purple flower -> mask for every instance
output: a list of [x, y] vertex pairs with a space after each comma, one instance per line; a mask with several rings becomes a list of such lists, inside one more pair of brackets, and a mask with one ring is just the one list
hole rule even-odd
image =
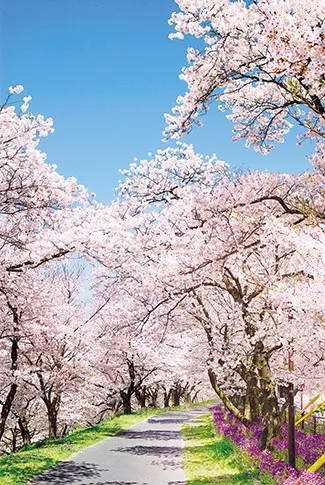
[[[226, 411], [219, 405], [211, 409], [215, 423], [220, 433], [238, 445], [238, 447], [248, 454], [251, 460], [258, 465], [260, 471], [264, 474], [268, 474], [277, 479], [277, 485], [325, 485], [325, 479], [318, 474], [305, 471], [299, 471], [293, 468], [282, 459], [275, 456], [285, 453], [287, 446], [287, 425], [283, 425], [283, 434], [284, 438], [278, 437], [274, 439], [273, 443], [275, 450], [274, 455], [270, 452], [263, 450], [261, 445], [262, 431], [261, 418], [259, 424], [252, 424], [246, 427], [230, 413]], [[297, 429], [296, 436], [296, 445], [297, 457], [301, 458], [306, 466], [308, 466], [315, 462], [324, 452], [325, 446], [325, 435], [309, 435]]]

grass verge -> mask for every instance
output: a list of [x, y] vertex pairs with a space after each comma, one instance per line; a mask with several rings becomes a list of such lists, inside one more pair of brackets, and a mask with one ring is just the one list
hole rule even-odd
[[0, 485], [23, 485], [27, 483], [34, 477], [77, 452], [108, 437], [116, 434], [120, 431], [125, 429], [151, 416], [162, 412], [162, 410], [156, 409], [149, 409], [129, 415], [121, 415], [105, 421], [96, 426], [87, 428], [80, 428], [63, 438], [54, 441], [46, 440], [32, 444], [18, 452], [6, 456], [0, 457]]
[[252, 465], [248, 457], [240, 451], [236, 445], [218, 433], [214, 426], [211, 415], [197, 418], [193, 423], [182, 426], [182, 432], [186, 440], [183, 466], [185, 473], [187, 485], [255, 485], [259, 483], [257, 479], [258, 471]]

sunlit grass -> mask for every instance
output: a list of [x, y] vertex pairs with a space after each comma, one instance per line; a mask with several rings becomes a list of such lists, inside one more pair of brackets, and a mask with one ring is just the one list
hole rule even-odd
[[183, 463], [187, 485], [255, 485], [259, 483], [256, 478], [258, 474], [257, 470], [251, 464], [248, 457], [243, 454], [233, 443], [218, 433], [213, 424], [212, 417], [209, 415], [197, 418], [192, 424], [187, 424], [182, 427], [182, 433], [186, 439], [184, 459]]
[[151, 416], [162, 412], [162, 410], [154, 409], [149, 409], [129, 415], [123, 415], [113, 418], [93, 427], [78, 429], [65, 437], [54, 441], [46, 440], [32, 444], [18, 452], [0, 458], [0, 485], [22, 485], [27, 483], [34, 477], [63, 460], [86, 447], [115, 434]]

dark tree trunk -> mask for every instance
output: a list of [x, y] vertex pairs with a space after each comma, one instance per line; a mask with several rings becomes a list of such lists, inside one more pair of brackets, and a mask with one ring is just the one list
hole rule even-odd
[[16, 427], [13, 429], [11, 429], [12, 439], [11, 448], [11, 450], [14, 454], [17, 450], [17, 441], [18, 429]]
[[23, 443], [23, 446], [26, 446], [31, 443], [31, 437], [30, 432], [28, 426], [28, 421], [25, 416], [21, 416], [20, 418], [19, 416], [18, 422], [19, 428]]
[[179, 406], [180, 404], [180, 396], [178, 392], [174, 390], [172, 394], [172, 398], [173, 406]]
[[1, 439], [5, 431], [6, 422], [10, 412], [17, 390], [17, 386], [16, 384], [12, 384], [8, 393], [5, 401], [2, 407], [0, 418], [0, 439]]
[[46, 386], [41, 372], [38, 372], [37, 374], [42, 392], [42, 396], [41, 397], [45, 405], [47, 410], [48, 426], [48, 437], [51, 439], [55, 439], [58, 437], [57, 420], [60, 407], [61, 399], [61, 392], [54, 392], [51, 385], [48, 389]]
[[48, 435], [50, 439], [56, 439], [57, 437], [57, 414], [55, 410], [50, 410], [52, 411], [48, 411]]
[[123, 413], [126, 414], [131, 414], [132, 412], [131, 399], [131, 395], [132, 395], [129, 391], [120, 391], [121, 399], [122, 399]]
[[[11, 383], [10, 387], [0, 413], [0, 439], [1, 439], [5, 431], [6, 422], [8, 417], [11, 410], [12, 405], [17, 392], [18, 387], [16, 383]], [[13, 372], [17, 369], [18, 353], [18, 344], [19, 340], [18, 336], [11, 339], [11, 369]], [[15, 324], [18, 324], [18, 317], [17, 310], [13, 309], [14, 320]]]
[[56, 439], [58, 436], [57, 422], [59, 406], [58, 407], [56, 401], [51, 401], [48, 399], [43, 399], [45, 403], [47, 409], [48, 427], [48, 437], [51, 439]]
[[167, 392], [166, 388], [163, 388], [164, 390], [163, 394], [164, 406], [166, 408], [170, 407], [171, 392], [172, 392], [170, 388]]
[[132, 409], [131, 400], [133, 394], [135, 393], [137, 386], [135, 386], [136, 373], [133, 359], [133, 355], [132, 357], [127, 359], [127, 363], [129, 376], [129, 386], [120, 391], [120, 395], [122, 400], [123, 412], [125, 414], [130, 414], [132, 413]]
[[197, 402], [197, 397], [199, 393], [199, 390], [198, 390], [196, 391], [195, 392], [190, 398], [192, 404], [193, 403]]
[[178, 406], [180, 405], [180, 401], [184, 393], [184, 388], [178, 380], [177, 382], [175, 382], [173, 387], [172, 388], [171, 397], [173, 406]]
[[146, 407], [147, 390], [146, 386], [141, 386], [143, 387], [138, 387], [135, 391], [135, 395], [139, 405], [142, 409]]
[[154, 408], [158, 408], [158, 393], [159, 389], [157, 388], [153, 389], [150, 389], [148, 393], [149, 395], [150, 400], [149, 405]]
[[68, 433], [68, 424], [65, 424], [63, 428], [61, 433], [61, 437], [65, 437]]

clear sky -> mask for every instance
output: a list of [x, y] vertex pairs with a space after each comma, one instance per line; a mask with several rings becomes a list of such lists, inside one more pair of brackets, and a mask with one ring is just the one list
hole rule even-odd
[[[66, 176], [74, 176], [91, 191], [95, 191], [99, 200], [107, 202], [113, 198], [119, 176], [118, 169], [127, 167], [134, 157], [143, 158], [149, 153], [167, 145], [161, 141], [164, 124], [163, 113], [170, 111], [178, 94], [184, 93], [186, 85], [177, 78], [185, 62], [186, 48], [196, 41], [191, 39], [185, 41], [169, 40], [168, 35], [171, 29], [167, 22], [176, 5], [173, 0], [0, 0], [1, 18], [1, 99], [3, 99], [9, 85], [22, 84], [33, 98], [31, 111], [53, 117], [56, 131], [42, 143], [42, 149], [48, 153], [48, 161], [58, 165], [58, 171]], [[214, 109], [204, 120], [204, 127], [195, 129], [185, 140], [193, 143], [198, 151], [206, 154], [214, 152], [221, 158], [237, 166], [289, 172], [299, 172], [309, 165], [304, 156], [309, 146], [297, 149], [294, 133], [269, 156], [265, 157], [245, 148], [243, 143], [231, 143], [232, 124]]]

